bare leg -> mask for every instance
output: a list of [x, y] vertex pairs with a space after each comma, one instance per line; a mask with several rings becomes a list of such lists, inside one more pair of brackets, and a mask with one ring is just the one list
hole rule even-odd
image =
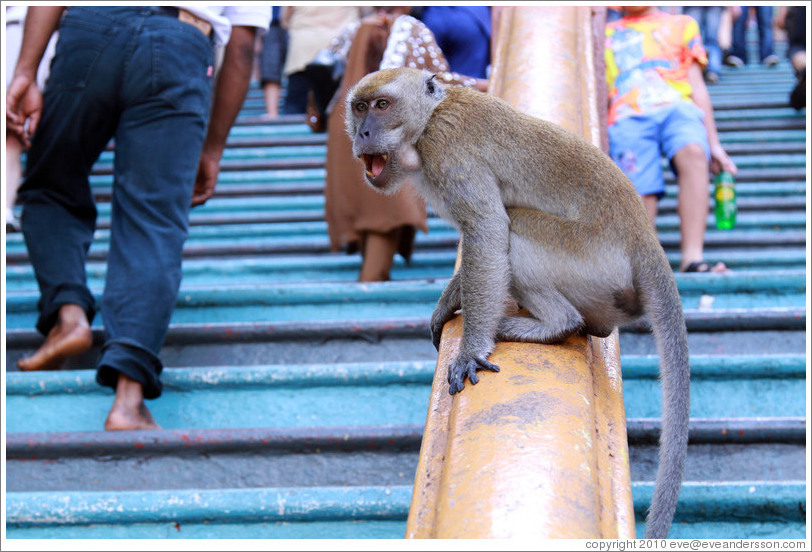
[[805, 69], [806, 65], [806, 56], [805, 51], [798, 51], [792, 56], [791, 61], [793, 68], [797, 71]]
[[656, 230], [656, 218], [658, 211], [658, 200], [657, 196], [652, 194], [653, 195], [645, 195], [641, 196], [643, 201], [643, 203], [650, 221], [652, 225]]
[[24, 371], [51, 370], [59, 369], [66, 358], [86, 352], [92, 345], [92, 333], [85, 313], [81, 306], [74, 304], [65, 304], [60, 308], [57, 323], [49, 332], [42, 346], [32, 356], [23, 358], [18, 361], [18, 367]]
[[[689, 144], [678, 151], [674, 156], [673, 161], [678, 173], [679, 190], [678, 195], [678, 212], [680, 220], [681, 244], [681, 259], [680, 270], [683, 270], [692, 263], [703, 261], [704, 251], [704, 240], [709, 210], [709, 201], [710, 197], [708, 176], [709, 172], [709, 163], [701, 147], [696, 144]], [[719, 263], [712, 268], [710, 272], [726, 272], [727, 270], [723, 263]]]
[[398, 235], [398, 229], [385, 234], [374, 232], [368, 232], [363, 239], [362, 253], [363, 259], [362, 265], [359, 277], [359, 282], [384, 281], [390, 280], [390, 273], [393, 262], [393, 258], [397, 251], [398, 243], [397, 239]]
[[262, 85], [264, 96], [267, 115], [272, 118], [278, 117], [278, 111], [280, 99], [281, 87], [280, 83], [267, 82]]
[[143, 388], [141, 384], [125, 375], [120, 373], [118, 379], [114, 402], [104, 425], [105, 430], [137, 430], [160, 429], [160, 427], [155, 421], [144, 403]]

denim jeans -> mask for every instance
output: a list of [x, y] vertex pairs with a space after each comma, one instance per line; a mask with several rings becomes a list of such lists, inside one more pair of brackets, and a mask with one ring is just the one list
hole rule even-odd
[[[763, 60], [774, 53], [773, 46], [773, 37], [772, 24], [773, 6], [754, 6], [755, 10], [759, 41], [759, 62]], [[741, 6], [741, 15], [733, 22], [732, 33], [732, 49], [731, 53], [736, 56], [746, 63], [748, 62], [748, 55], [746, 43], [746, 35], [749, 7]]]
[[20, 191], [23, 233], [40, 288], [38, 330], [45, 335], [56, 324], [60, 307], [68, 302], [82, 305], [91, 322], [96, 312], [94, 297], [86, 286], [85, 261], [94, 234], [97, 212], [89, 182], [90, 169], [112, 137], [115, 143], [114, 177], [108, 269], [101, 305], [105, 341], [97, 372], [98, 383], [115, 388], [119, 371], [142, 384], [146, 399], [161, 395], [159, 352], [166, 334], [180, 285], [182, 248], [187, 235], [190, 203], [210, 107], [213, 54], [211, 41], [194, 27], [146, 7], [68, 7], [60, 26], [60, 34], [44, 95], [43, 115], [28, 155], [25, 179]]
[[707, 71], [713, 73], [720, 74], [722, 66], [722, 52], [718, 42], [718, 33], [723, 7], [719, 6], [702, 7], [698, 6], [686, 6], [683, 13], [694, 18], [699, 25], [701, 35], [708, 57]]

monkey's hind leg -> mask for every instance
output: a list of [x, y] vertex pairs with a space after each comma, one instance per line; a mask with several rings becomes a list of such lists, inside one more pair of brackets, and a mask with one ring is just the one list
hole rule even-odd
[[533, 316], [504, 317], [500, 320], [496, 336], [497, 341], [505, 341], [539, 343], [550, 344], [562, 342], [570, 336], [583, 331], [584, 327], [584, 319], [575, 307], [561, 294], [553, 290], [548, 290], [543, 294], [536, 291], [527, 291], [517, 294], [520, 304], [529, 310]]

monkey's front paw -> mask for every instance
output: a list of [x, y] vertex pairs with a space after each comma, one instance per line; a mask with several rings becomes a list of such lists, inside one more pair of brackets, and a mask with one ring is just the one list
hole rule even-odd
[[453, 362], [448, 371], [449, 393], [454, 394], [461, 391], [464, 387], [464, 382], [467, 376], [472, 384], [477, 384], [479, 380], [477, 374], [477, 370], [488, 370], [494, 372], [499, 372], [500, 368], [496, 365], [489, 362], [482, 356], [476, 356], [466, 359], [460, 359], [459, 357]]

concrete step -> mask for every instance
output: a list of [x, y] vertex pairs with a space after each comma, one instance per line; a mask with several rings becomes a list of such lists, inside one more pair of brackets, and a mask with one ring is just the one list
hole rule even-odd
[[[181, 286], [171, 324], [283, 321], [328, 320], [374, 320], [380, 318], [382, 310], [390, 317], [430, 317], [446, 281], [392, 281], [368, 284], [346, 283], [263, 284], [208, 287]], [[694, 274], [676, 274], [684, 309], [714, 312], [730, 309], [754, 309], [771, 307], [802, 308], [805, 304], [806, 277], [803, 270], [778, 271], [743, 271], [722, 275]], [[19, 291], [6, 294], [7, 329], [33, 327], [36, 320], [39, 294], [35, 291]], [[97, 300], [101, 301], [101, 289], [92, 290]]]
[[62, 492], [58, 493], [7, 493], [7, 538], [58, 538], [62, 539], [133, 538], [171, 539], [176, 538], [260, 538], [265, 539], [338, 538], [403, 538], [411, 495], [411, 486], [299, 488], [265, 488], [165, 491]]
[[[286, 283], [317, 282], [352, 282], [357, 280], [361, 265], [361, 254], [350, 255], [341, 253], [308, 255], [240, 257], [218, 259], [216, 263], [210, 258], [187, 259], [183, 264], [183, 286], [196, 287], [207, 285], [218, 285]], [[408, 265], [400, 256], [395, 259], [391, 276], [393, 280], [446, 280], [452, 276], [457, 250], [422, 251], [415, 253]], [[36, 290], [33, 269], [29, 264], [8, 266], [6, 281], [8, 291]], [[101, 289], [106, 275], [106, 263], [95, 261], [87, 264], [88, 281], [90, 288]], [[781, 262], [780, 257], [774, 256], [769, 262]]]
[[[198, 258], [185, 260], [183, 266], [183, 286], [197, 287], [214, 283], [225, 286], [254, 284], [316, 282], [356, 282], [361, 265], [361, 255], [331, 254], [327, 255], [300, 255], [269, 257], [242, 257], [218, 259]], [[728, 250], [714, 250], [714, 259], [723, 260], [731, 270], [752, 270], [759, 269], [782, 270], [803, 269], [806, 265], [806, 251], [802, 246], [791, 249], [775, 249], [747, 252], [736, 249]], [[408, 265], [400, 256], [395, 259], [392, 272], [392, 280], [445, 280], [451, 277], [457, 250], [417, 251]], [[6, 292], [33, 291], [37, 290], [32, 267], [27, 264], [6, 266]], [[102, 289], [106, 275], [106, 262], [92, 261], [87, 264], [88, 285], [94, 289]], [[669, 256], [673, 269], [677, 270], [680, 259], [678, 254], [672, 252]]]
[[[273, 184], [262, 182], [252, 184], [235, 183], [218, 189], [218, 194], [203, 206], [193, 210], [190, 219], [191, 226], [239, 223], [324, 221], [323, 180], [314, 179], [289, 183]], [[805, 181], [772, 182], [739, 180], [737, 184], [737, 204], [740, 210], [758, 210], [795, 209], [802, 213], [805, 207]], [[104, 202], [109, 201], [109, 189], [99, 188], [96, 194], [99, 216], [96, 228], [107, 229], [110, 225], [110, 205]], [[666, 197], [660, 203], [660, 211], [672, 208], [679, 188], [673, 178], [669, 178], [666, 190]]]
[[[7, 492], [138, 490], [299, 486], [303, 487], [411, 484], [422, 437], [423, 425], [387, 425], [354, 427], [171, 429], [112, 433], [100, 431], [47, 432], [16, 432], [7, 435], [6, 454]], [[793, 417], [741, 418], [694, 418], [691, 422], [687, 480], [760, 480], [803, 479], [804, 471], [805, 418]], [[632, 418], [627, 421], [633, 481], [654, 481], [660, 419]]]
[[[312, 254], [329, 252], [329, 240], [325, 232], [315, 232], [318, 223], [310, 223], [310, 235], [291, 235], [283, 231], [308, 226], [284, 227], [285, 223], [233, 225], [231, 234], [216, 234], [209, 240], [198, 236], [212, 233], [202, 230], [202, 226], [192, 228], [189, 239], [184, 248], [184, 258], [250, 256], [280, 254]], [[707, 230], [705, 246], [708, 250], [718, 247], [787, 247], [804, 246], [806, 242], [805, 227], [775, 229], [774, 225], [769, 223], [760, 227], [747, 222], [747, 217], [741, 216], [744, 221], [731, 230], [717, 230], [711, 227]], [[428, 222], [435, 228], [427, 234], [418, 231], [415, 242], [415, 250], [420, 251], [457, 248], [459, 233], [440, 219], [433, 219]], [[6, 260], [9, 265], [28, 263], [28, 254], [20, 234], [13, 234], [7, 238]], [[659, 233], [660, 242], [667, 251], [678, 249], [681, 239], [679, 231], [666, 229]], [[107, 255], [107, 245], [103, 239], [92, 243], [87, 258], [91, 261], [105, 260]], [[709, 216], [709, 225], [714, 223]], [[105, 230], [100, 230], [101, 237]]]
[[[231, 223], [226, 219], [219, 224], [192, 225], [185, 246], [186, 253], [233, 244], [236, 249], [273, 242], [278, 244], [302, 242], [314, 244], [321, 243], [323, 247], [329, 247], [327, 222], [322, 221], [310, 221], [251, 223], [241, 222]], [[785, 232], [803, 231], [806, 226], [806, 215], [801, 209], [794, 212], [765, 210], [765, 202], [761, 201], [761, 209], [743, 209], [734, 229], [722, 231], [722, 236], [738, 236], [741, 240], [766, 229], [773, 230], [779, 228]], [[416, 245], [422, 245], [423, 241], [435, 240], [450, 241], [451, 247], [459, 238], [459, 233], [445, 220], [430, 216], [427, 221], [428, 234], [419, 233]], [[23, 236], [20, 232], [8, 236], [6, 240], [7, 258], [14, 261], [27, 257]], [[102, 228], [95, 232], [90, 257], [95, 258], [105, 255], [109, 246], [110, 230]], [[674, 214], [667, 214], [657, 218], [658, 233], [665, 236], [670, 231], [679, 231], [679, 218]], [[715, 217], [711, 212], [707, 219], [707, 225], [711, 233], [715, 232]]]
[[[803, 480], [776, 482], [686, 481], [681, 490], [674, 522], [669, 533], [669, 538], [678, 539], [712, 538], [717, 539], [740, 539], [746, 534], [748, 538], [799, 539], [804, 538], [806, 531], [806, 486]], [[653, 483], [634, 483], [632, 489], [636, 522], [637, 537], [642, 538], [645, 528], [644, 517], [651, 500], [653, 489]]]
[[[181, 324], [170, 327], [161, 355], [165, 365], [182, 367], [222, 365], [227, 366], [239, 365], [246, 366], [264, 364], [270, 360], [277, 364], [292, 364], [334, 362], [405, 361], [436, 361], [437, 354], [431, 342], [428, 327], [428, 317], [422, 318], [383, 318], [376, 320], [357, 320], [206, 324]], [[693, 354], [740, 355], [803, 353], [806, 349], [806, 308], [774, 308], [761, 309], [736, 309], [721, 311], [687, 311], [689, 346]], [[42, 343], [42, 337], [32, 328], [7, 331], [6, 367], [16, 371], [16, 360], [31, 353]], [[644, 323], [621, 329], [620, 336], [621, 349], [625, 354], [657, 355], [656, 343]], [[94, 332], [95, 345], [87, 354], [71, 358], [65, 365], [70, 369], [86, 369], [96, 366], [104, 333], [98, 328]]]
[[[203, 489], [298, 486], [303, 487], [412, 484], [423, 431], [422, 424], [351, 427], [184, 429], [108, 433], [101, 431], [49, 432], [20, 432], [8, 434], [6, 445], [7, 492]], [[805, 471], [804, 445], [806, 429], [805, 419], [796, 417], [742, 418], [692, 418], [686, 480], [695, 481], [716, 479], [766, 481], [803, 479]], [[633, 481], [654, 481], [660, 419], [632, 418], [627, 421]]]
[[[216, 428], [260, 428], [353, 427], [424, 424], [435, 360], [405, 362], [392, 361], [295, 365], [221, 366], [164, 369], [164, 393], [160, 400], [149, 405], [158, 423], [168, 430]], [[692, 356], [691, 416], [695, 418], [744, 418], [773, 417], [803, 417], [805, 413], [805, 357], [801, 354], [741, 356], [731, 358], [721, 355]], [[12, 372], [6, 373], [7, 414], [6, 433], [83, 432], [100, 430], [111, 404], [112, 391], [95, 384], [95, 370], [72, 370], [40, 373]], [[661, 412], [657, 359], [652, 356], [624, 356], [620, 359], [624, 378], [624, 396], [627, 418], [658, 418]], [[83, 408], [70, 407], [79, 401]]]
[[[293, 489], [287, 488], [130, 492], [8, 493], [7, 536], [13, 538], [243, 538], [248, 534], [255, 538], [402, 538], [411, 495], [411, 486]], [[744, 532], [758, 538], [803, 538], [805, 533], [804, 513], [797, 506], [805, 503], [805, 483], [798, 481], [777, 483], [747, 482], [726, 483], [688, 482], [683, 486], [671, 538], [740, 538]], [[644, 515], [651, 498], [652, 484], [638, 482], [633, 489], [638, 536], [642, 536]]]

